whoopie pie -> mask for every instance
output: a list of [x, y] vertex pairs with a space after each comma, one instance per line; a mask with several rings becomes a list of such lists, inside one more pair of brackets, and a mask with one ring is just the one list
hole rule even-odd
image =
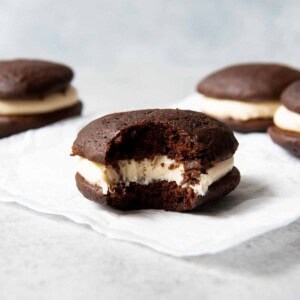
[[185, 110], [161, 109], [152, 109], [110, 114], [95, 120], [83, 128], [79, 133], [72, 147], [72, 155], [76, 156], [78, 164], [76, 179], [78, 189], [86, 198], [121, 210], [138, 209], [161, 209], [173, 211], [188, 211], [196, 209], [204, 203], [223, 196], [234, 190], [240, 181], [240, 175], [238, 169], [234, 167], [234, 154], [238, 147], [238, 143], [232, 132], [226, 125], [199, 112]]
[[47, 61], [23, 59], [0, 61], [0, 138], [8, 136], [31, 129], [38, 128], [58, 121], [67, 118], [80, 115], [82, 108], [82, 103], [78, 100], [78, 96], [75, 88], [70, 85], [73, 75], [73, 71], [68, 67], [64, 65]]
[[235, 131], [244, 132], [265, 132], [269, 126], [273, 124], [273, 115], [280, 104], [279, 99], [282, 92], [288, 85], [300, 78], [300, 71], [287, 66], [278, 64], [262, 63], [250, 63], [248, 64], [241, 64], [230, 66], [212, 73], [201, 81], [197, 87], [197, 91], [204, 96], [201, 102], [203, 112], [224, 122]]

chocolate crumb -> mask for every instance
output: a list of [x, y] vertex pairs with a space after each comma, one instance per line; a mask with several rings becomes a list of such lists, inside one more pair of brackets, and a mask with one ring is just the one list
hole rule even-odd
[[175, 165], [174, 164], [170, 164], [168, 168], [169, 170], [173, 170], [175, 167]]

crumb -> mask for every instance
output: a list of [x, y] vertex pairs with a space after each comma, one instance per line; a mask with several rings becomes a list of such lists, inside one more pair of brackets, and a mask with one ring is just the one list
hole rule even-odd
[[168, 168], [169, 170], [173, 170], [175, 168], [174, 164], [170, 164]]

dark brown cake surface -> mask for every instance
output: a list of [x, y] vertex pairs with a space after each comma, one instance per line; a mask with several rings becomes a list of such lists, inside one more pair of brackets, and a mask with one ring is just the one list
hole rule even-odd
[[300, 71], [284, 65], [267, 63], [249, 63], [230, 66], [217, 71], [209, 75], [200, 82], [197, 87], [197, 91], [209, 97], [223, 99], [229, 99], [242, 101], [255, 102], [274, 100], [279, 100], [281, 93], [288, 85], [297, 80], [300, 79]]
[[140, 160], [146, 158], [150, 158], [156, 155], [165, 155], [177, 161], [194, 160], [200, 159], [215, 162], [224, 160], [232, 156], [238, 147], [238, 143], [230, 129], [224, 124], [201, 113], [192, 111], [169, 109], [154, 109], [150, 110], [142, 110], [111, 114], [100, 118], [92, 122], [83, 128], [79, 133], [73, 145], [72, 149], [73, 155], [78, 155], [92, 161], [104, 164], [109, 164], [121, 159], [133, 159]]
[[290, 110], [292, 111], [300, 114], [300, 80], [298, 80], [287, 87], [284, 91], [281, 96], [281, 100], [284, 106]]
[[268, 128], [268, 132], [270, 136], [273, 141], [274, 142], [294, 155], [300, 158], [300, 133], [284, 130], [279, 128], [275, 126], [272, 126]]
[[245, 133], [258, 132], [266, 132], [269, 126], [273, 125], [273, 119], [271, 118], [258, 118], [256, 119], [252, 119], [245, 121], [236, 120], [232, 119], [219, 119], [220, 121], [224, 123], [233, 130], [237, 132]]
[[0, 61], [0, 98], [7, 99], [25, 99], [32, 98], [34, 99], [43, 97], [51, 93], [59, 91], [63, 91], [66, 89], [73, 77], [73, 71], [68, 67], [64, 65], [52, 62], [39, 60], [23, 59], [12, 60]]
[[138, 209], [162, 209], [172, 211], [189, 211], [197, 209], [203, 204], [207, 202], [218, 198], [224, 196], [234, 190], [240, 181], [240, 172], [234, 167], [230, 172], [219, 180], [213, 183], [209, 188], [208, 192], [203, 196], [194, 194], [193, 190], [183, 188], [177, 185], [176, 182], [158, 181], [147, 185], [143, 185], [132, 183], [128, 186], [120, 184], [116, 189], [114, 193], [103, 194], [101, 188], [87, 182], [80, 174], [76, 173], [76, 183], [79, 190], [85, 197], [96, 202], [107, 205], [117, 209], [127, 210]]

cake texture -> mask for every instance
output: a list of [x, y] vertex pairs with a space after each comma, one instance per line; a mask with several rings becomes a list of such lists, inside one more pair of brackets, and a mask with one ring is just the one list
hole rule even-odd
[[293, 83], [284, 90], [281, 96], [281, 101], [284, 106], [290, 110], [297, 113], [300, 113], [300, 80], [298, 80]]
[[82, 103], [78, 100], [78, 96], [75, 88], [71, 86], [71, 81], [73, 77], [73, 72], [71, 68], [62, 64], [40, 60], [26, 59], [18, 59], [12, 60], [0, 61], [0, 137], [6, 137], [30, 129], [39, 128], [66, 118], [81, 115]]
[[203, 79], [197, 86], [197, 91], [209, 97], [221, 99], [229, 99], [250, 102], [259, 102], [267, 100], [273, 100], [278, 101], [283, 90], [291, 83], [300, 78], [300, 71], [284, 65], [267, 63], [250, 63], [248, 64], [243, 64], [230, 66], [215, 72]]
[[266, 118], [252, 119], [244, 121], [232, 119], [233, 118], [227, 119], [223, 119], [219, 118], [219, 121], [223, 122], [233, 130], [239, 132], [243, 133], [260, 132], [265, 132], [268, 127], [272, 125], [273, 125], [273, 118]]
[[239, 171], [233, 166], [233, 156], [238, 146], [238, 143], [229, 127], [199, 112], [167, 109], [147, 110], [133, 111], [108, 115], [93, 121], [80, 131], [72, 147], [72, 155], [78, 159], [80, 166], [76, 175], [77, 186], [84, 196], [91, 200], [124, 210], [149, 208], [179, 211], [187, 211], [196, 209], [202, 204], [208, 201], [225, 195], [236, 188], [240, 179]]
[[272, 126], [268, 128], [268, 132], [273, 142], [279, 145], [283, 148], [288, 151], [295, 156], [300, 158], [300, 133], [284, 130], [281, 129], [275, 126]]
[[56, 63], [41, 60], [23, 59], [15, 59], [17, 60], [0, 61], [0, 98], [9, 99], [14, 98], [23, 99], [44, 97], [48, 94], [59, 91], [64, 91], [72, 80], [73, 76], [73, 71], [68, 67], [64, 65]]

